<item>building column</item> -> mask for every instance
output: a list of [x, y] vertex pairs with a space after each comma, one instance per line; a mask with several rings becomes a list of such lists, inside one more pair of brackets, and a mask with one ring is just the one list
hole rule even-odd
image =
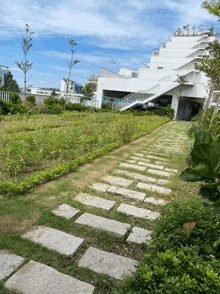
[[171, 108], [174, 109], [175, 113], [174, 111], [174, 115], [173, 120], [176, 120], [177, 119], [177, 115], [179, 103], [179, 101], [173, 94], [172, 99]]

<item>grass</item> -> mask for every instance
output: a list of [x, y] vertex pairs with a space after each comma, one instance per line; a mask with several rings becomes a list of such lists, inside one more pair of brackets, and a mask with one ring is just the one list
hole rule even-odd
[[[153, 230], [154, 225], [153, 221], [127, 216], [126, 214], [117, 212], [117, 209], [121, 202], [152, 210], [159, 211], [159, 208], [152, 204], [149, 204], [116, 195], [106, 193], [99, 193], [89, 187], [95, 182], [103, 182], [102, 178], [107, 175], [129, 178], [129, 177], [114, 173], [114, 169], [119, 169], [119, 163], [124, 162], [131, 157], [134, 152], [138, 153], [143, 150], [153, 149], [159, 138], [168, 137], [171, 130], [173, 130], [177, 133], [185, 133], [189, 125], [183, 122], [172, 122], [162, 126], [148, 135], [118, 148], [106, 155], [82, 166], [74, 172], [41, 186], [35, 188], [33, 192], [25, 196], [13, 197], [9, 198], [3, 197], [0, 198], [0, 248], [8, 250], [25, 258], [25, 264], [32, 259], [52, 267], [65, 274], [94, 285], [95, 289], [94, 294], [103, 293], [117, 293], [121, 286], [121, 282], [102, 274], [98, 274], [88, 269], [81, 268], [77, 266], [80, 259], [88, 248], [93, 245], [96, 248], [141, 261], [146, 251], [146, 245], [140, 245], [126, 242], [125, 238], [100, 230], [95, 230], [88, 226], [79, 225], [73, 221], [85, 212], [131, 224], [133, 226], [141, 227], [146, 229]], [[32, 227], [39, 225], [48, 226], [85, 239], [84, 244], [72, 258], [66, 256], [22, 238], [21, 235]], [[174, 190], [170, 195], [162, 195], [136, 188], [137, 178], [132, 185], [131, 189], [139, 191], [144, 191], [148, 196], [163, 199], [170, 201], [175, 198], [190, 198], [195, 196], [198, 191], [198, 184], [192, 183], [186, 183], [182, 181], [176, 175], [166, 179], [171, 182], [164, 187]], [[74, 200], [74, 196], [82, 192], [107, 199], [116, 200], [116, 205], [110, 211], [89, 207]], [[51, 213], [52, 210], [64, 202], [76, 208], [80, 209], [80, 213], [72, 219], [68, 220], [57, 216]], [[186, 153], [182, 154], [171, 152], [168, 157], [169, 161], [166, 166], [170, 168], [176, 168], [180, 171], [186, 167]], [[160, 177], [155, 175], [149, 174], [145, 171], [139, 171], [132, 169], [125, 169], [131, 171], [159, 179]], [[0, 283], [0, 293], [15, 293], [9, 291], [4, 288], [4, 283]], [[163, 149], [161, 149], [161, 158], [163, 153], [167, 155]], [[182, 148], [186, 151], [185, 142]], [[156, 159], [150, 162], [155, 163]]]

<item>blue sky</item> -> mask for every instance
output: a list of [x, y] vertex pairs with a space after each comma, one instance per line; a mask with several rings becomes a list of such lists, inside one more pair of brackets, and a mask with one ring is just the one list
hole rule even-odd
[[29, 61], [34, 63], [32, 68], [27, 75], [27, 84], [36, 87], [53, 87], [60, 88], [61, 79], [68, 76], [68, 69], [67, 62], [70, 58], [71, 47], [68, 43], [68, 39], [74, 39], [77, 43], [75, 48], [74, 58], [81, 61], [73, 67], [71, 79], [84, 85], [92, 74], [98, 75], [102, 66], [118, 73], [120, 68], [127, 68], [134, 71], [140, 67], [141, 62], [148, 64], [152, 53], [155, 48], [160, 48], [160, 42], [166, 42], [178, 28], [188, 24], [191, 26], [195, 23], [207, 29], [214, 24], [215, 31], [219, 32], [220, 25], [217, 21], [217, 17], [211, 15], [204, 9], [200, 7], [202, 1], [192, 0], [167, 0], [163, 1], [159, 0], [84, 0], [31, 0], [1, 0], [0, 9], [0, 64], [8, 66], [19, 86], [23, 88], [23, 72], [16, 66], [15, 61], [24, 61], [24, 55], [21, 46], [22, 38], [25, 34], [25, 25], [29, 24], [30, 30], [35, 32], [33, 36], [33, 45], [27, 56]]

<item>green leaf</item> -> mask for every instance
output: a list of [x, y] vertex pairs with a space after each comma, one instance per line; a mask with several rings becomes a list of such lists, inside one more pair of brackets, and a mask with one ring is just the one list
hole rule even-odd
[[194, 145], [193, 149], [191, 153], [191, 157], [192, 163], [193, 165], [197, 165], [199, 163], [204, 162], [208, 164], [210, 161], [210, 150], [211, 144], [201, 143], [199, 144]]
[[204, 179], [209, 179], [213, 181], [214, 183], [214, 175], [213, 171], [207, 163], [202, 162], [198, 164], [192, 169], [192, 173], [196, 175], [200, 176]]
[[212, 137], [210, 133], [204, 130], [200, 130], [194, 133], [195, 139], [194, 147], [195, 145], [204, 144], [211, 144], [213, 141]]
[[210, 153], [210, 164], [216, 175], [219, 174], [220, 174], [220, 141], [216, 141], [211, 144]]
[[188, 168], [184, 171], [180, 173], [182, 174], [179, 175], [179, 178], [187, 182], [201, 181], [204, 178], [198, 175], [193, 172], [193, 169]]

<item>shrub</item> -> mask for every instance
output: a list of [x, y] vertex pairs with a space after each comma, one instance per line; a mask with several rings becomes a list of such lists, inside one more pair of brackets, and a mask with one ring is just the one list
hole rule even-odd
[[1, 100], [0, 101], [0, 115], [5, 115], [9, 113], [10, 111], [9, 107], [8, 107], [7, 103]]
[[101, 105], [101, 109], [103, 109], [107, 110], [112, 111], [112, 106], [108, 104], [102, 103]]
[[[193, 246], [198, 253], [205, 256], [209, 256], [211, 254], [219, 258], [220, 256], [220, 248], [213, 246], [220, 236], [220, 214], [214, 214], [215, 207], [205, 207], [202, 202], [196, 199], [192, 200], [175, 200], [161, 208], [161, 214], [160, 219], [156, 220], [155, 230], [154, 228], [152, 247], [157, 251], [174, 250], [179, 250], [183, 246]], [[196, 222], [195, 228], [190, 229], [190, 232], [183, 228], [183, 225], [189, 222]]]
[[63, 109], [64, 109], [65, 103], [65, 99], [63, 97], [59, 100], [59, 104], [62, 108]]
[[9, 93], [9, 102], [10, 102], [14, 104], [22, 104], [22, 101], [20, 97], [17, 93]]
[[15, 104], [11, 102], [5, 102], [7, 107], [8, 108], [10, 113], [12, 114], [16, 114], [20, 113], [22, 114], [27, 113], [28, 110], [26, 106], [21, 103]]
[[30, 105], [36, 105], [36, 101], [35, 96], [31, 95], [29, 96], [27, 96], [26, 101], [30, 103]]
[[58, 99], [53, 97], [48, 97], [50, 98], [44, 99], [44, 105], [48, 107], [48, 108], [53, 106], [55, 104], [59, 104], [59, 100]]
[[49, 107], [49, 113], [54, 114], [60, 114], [62, 111], [61, 107], [59, 105], [55, 104], [51, 107]]
[[164, 252], [158, 252], [156, 256], [151, 254], [145, 255], [145, 262], [138, 265], [138, 269], [133, 277], [127, 279], [121, 292], [125, 294], [134, 293], [139, 294], [143, 293], [172, 294], [179, 294], [186, 293], [195, 294], [220, 293], [220, 265], [218, 261], [210, 257], [209, 261], [205, 261], [191, 248], [186, 247], [174, 252], [167, 250]]

